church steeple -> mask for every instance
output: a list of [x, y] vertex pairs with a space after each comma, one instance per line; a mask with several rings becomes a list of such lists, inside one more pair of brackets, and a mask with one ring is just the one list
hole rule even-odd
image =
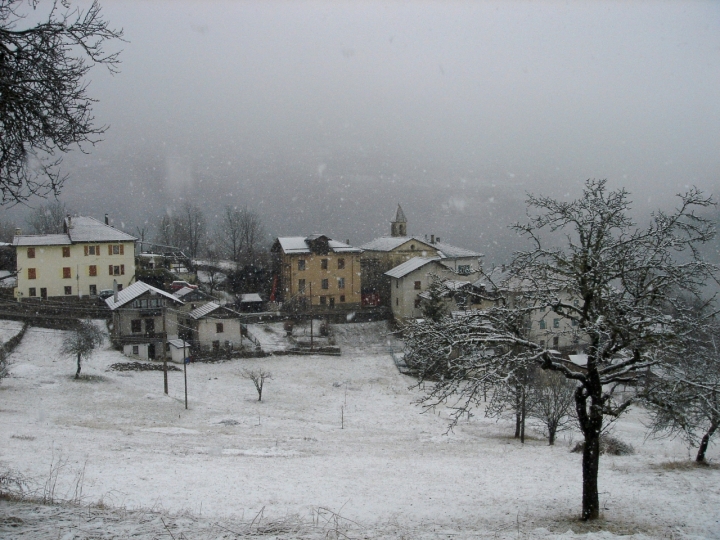
[[398, 203], [395, 220], [391, 222], [391, 237], [403, 237], [407, 236], [407, 220], [401, 207]]

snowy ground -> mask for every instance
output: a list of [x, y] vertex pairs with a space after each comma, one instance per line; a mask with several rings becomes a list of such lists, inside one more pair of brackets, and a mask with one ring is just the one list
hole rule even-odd
[[23, 323], [19, 321], [4, 320], [0, 320], [0, 343], [5, 343], [19, 333], [23, 327]]
[[[409, 388], [413, 380], [398, 373], [387, 350], [389, 337], [383, 324], [336, 326], [336, 334], [343, 357], [287, 356], [188, 366], [189, 410], [184, 409], [182, 372], [170, 372], [170, 396], [162, 394], [162, 372], [106, 372], [108, 365], [128, 360], [116, 351], [103, 350], [82, 369], [90, 377], [75, 382], [73, 361], [57, 356], [63, 332], [30, 328], [11, 358], [13, 376], [0, 384], [0, 463], [44, 485], [53, 466], [60, 472], [55, 496], [72, 499], [82, 470], [82, 501], [127, 509], [157, 509], [194, 516], [196, 531], [211, 522], [246, 523], [262, 511], [265, 520], [291, 519], [309, 526], [318, 521], [318, 512], [335, 512], [347, 519], [350, 537], [461, 538], [488, 537], [549, 537], [575, 531], [562, 537], [605, 538], [623, 534], [645, 537], [720, 537], [720, 469], [669, 469], [661, 464], [689, 458], [686, 447], [678, 441], [645, 440], [641, 414], [637, 410], [617, 424], [616, 435], [635, 446], [636, 456], [603, 458], [601, 465], [601, 500], [604, 510], [603, 533], [589, 534], [577, 520], [580, 502], [580, 455], [569, 453], [567, 439], [549, 448], [539, 435], [522, 446], [512, 438], [510, 425], [475, 417], [446, 436], [447, 414], [442, 409], [425, 415], [413, 403], [418, 394]], [[259, 404], [253, 385], [239, 375], [242, 368], [262, 364], [273, 373]], [[0, 533], [9, 534], [2, 516], [35, 515], [21, 505], [0, 504]], [[79, 529], [91, 522], [74, 513]], [[720, 453], [715, 445], [708, 456], [717, 461]], [[160, 529], [142, 538], [158, 537]]]

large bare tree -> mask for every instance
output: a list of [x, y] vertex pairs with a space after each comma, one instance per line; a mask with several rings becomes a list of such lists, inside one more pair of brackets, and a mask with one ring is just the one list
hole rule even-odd
[[65, 204], [57, 200], [53, 200], [35, 207], [26, 219], [26, 223], [34, 234], [58, 234], [64, 232], [64, 221], [69, 211]]
[[[410, 325], [407, 330], [406, 361], [417, 368], [427, 391], [422, 401], [427, 407], [450, 401], [455, 408], [455, 420], [479, 403], [485, 385], [533, 365], [561, 374], [577, 384], [573, 401], [584, 440], [582, 463], [582, 518], [588, 521], [599, 517], [598, 475], [600, 455], [600, 435], [608, 420], [618, 417], [642, 396], [642, 392], [627, 392], [625, 387], [638, 388], [650, 373], [670, 373], [668, 368], [676, 359], [691, 355], [697, 343], [690, 337], [701, 333], [708, 322], [685, 297], [700, 298], [705, 283], [715, 278], [716, 268], [701, 259], [698, 247], [715, 235], [712, 224], [695, 213], [713, 202], [695, 189], [679, 196], [679, 206], [672, 212], [654, 212], [644, 227], [631, 220], [628, 193], [623, 189], [608, 191], [605, 181], [588, 180], [579, 199], [567, 201], [529, 195], [528, 204], [535, 213], [527, 223], [515, 225], [516, 230], [530, 241], [532, 248], [515, 256], [511, 276], [523, 282], [517, 301], [499, 304], [461, 318], [449, 318]], [[581, 366], [573, 365], [555, 351], [527, 338], [527, 322], [538, 309], [550, 309], [573, 322], [587, 340], [587, 362]]]
[[92, 107], [95, 100], [88, 96], [86, 76], [93, 64], [104, 64], [113, 74], [118, 68], [118, 52], [108, 54], [103, 50], [106, 43], [122, 39], [122, 31], [111, 29], [102, 16], [99, 4], [95, 1], [85, 10], [71, 7], [70, 0], [41, 2], [37, 0], [0, 0], [0, 204], [25, 201], [33, 195], [58, 194], [66, 177], [59, 170], [63, 155], [75, 147], [85, 152], [87, 146], [97, 143], [107, 127], [95, 125]]

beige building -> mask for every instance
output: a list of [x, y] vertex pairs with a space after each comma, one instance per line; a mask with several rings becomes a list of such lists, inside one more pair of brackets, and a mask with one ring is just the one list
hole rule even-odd
[[18, 300], [29, 298], [74, 297], [98, 295], [99, 291], [111, 289], [116, 280], [120, 290], [130, 284], [135, 277], [134, 244], [136, 238], [90, 217], [66, 217], [64, 233], [43, 235], [15, 235], [13, 242], [17, 255], [17, 285], [14, 293]]
[[360, 258], [361, 250], [346, 243], [333, 240], [324, 235], [314, 235], [307, 237], [278, 237], [271, 249], [276, 258], [274, 272], [277, 282], [274, 299], [285, 303], [294, 302], [301, 309], [357, 309], [361, 304], [361, 279]]
[[462, 275], [471, 275], [479, 269], [481, 254], [476, 252], [444, 243], [434, 235], [424, 238], [407, 235], [407, 220], [401, 207], [398, 205], [395, 218], [391, 223], [391, 236], [377, 238], [361, 246], [362, 251], [361, 260], [363, 276], [363, 305], [389, 305], [393, 302], [387, 272], [413, 258], [418, 257], [429, 259], [437, 259], [454, 273]]
[[209, 302], [189, 312], [185, 316], [182, 335], [201, 351], [208, 351], [217, 352], [222, 351], [229, 352], [241, 348], [243, 344], [243, 329], [240, 320], [240, 314], [226, 307], [213, 302]]
[[401, 321], [406, 319], [419, 318], [423, 316], [422, 301], [435, 277], [446, 282], [453, 283], [466, 282], [469, 286], [477, 276], [474, 272], [470, 274], [459, 274], [446, 266], [440, 258], [415, 257], [401, 264], [385, 273], [390, 283], [390, 306], [395, 319]]

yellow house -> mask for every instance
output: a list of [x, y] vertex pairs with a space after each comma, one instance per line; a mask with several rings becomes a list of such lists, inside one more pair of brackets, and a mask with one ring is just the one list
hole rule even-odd
[[112, 289], [115, 280], [120, 290], [133, 282], [135, 273], [134, 244], [136, 238], [90, 217], [69, 217], [65, 218], [65, 232], [61, 234], [35, 235], [15, 235], [13, 242], [17, 255], [17, 285], [14, 293], [18, 300], [29, 298], [76, 297], [97, 295], [100, 291]]
[[286, 302], [296, 302], [301, 308], [310, 306], [314, 309], [356, 309], [360, 306], [361, 292], [360, 249], [338, 241], [333, 240], [324, 235], [317, 234], [307, 237], [278, 237], [273, 245], [272, 250], [276, 257], [275, 266], [275, 275], [277, 282], [275, 289], [275, 300]]

